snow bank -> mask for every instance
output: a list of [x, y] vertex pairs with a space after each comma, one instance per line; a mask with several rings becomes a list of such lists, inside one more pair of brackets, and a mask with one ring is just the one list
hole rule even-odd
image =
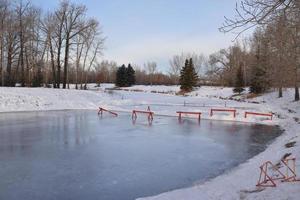
[[[78, 90], [49, 89], [47, 88], [0, 88], [0, 112], [23, 111], [53, 110], [78, 109], [97, 109], [98, 106], [104, 104], [114, 104], [114, 100], [112, 100], [109, 94], [102, 92], [98, 92]], [[116, 102], [117, 105], [120, 102]]]
[[[155, 85], [133, 85], [135, 86], [119, 88], [122, 90], [127, 91], [143, 92], [154, 93], [156, 93], [175, 94], [179, 92], [180, 90], [180, 86], [176, 85], [175, 86]], [[233, 95], [232, 88], [228, 87], [224, 88], [225, 87], [217, 87], [204, 86], [197, 88], [192, 92], [188, 95], [190, 96], [209, 97], [221, 97], [219, 96], [225, 97], [229, 97]]]

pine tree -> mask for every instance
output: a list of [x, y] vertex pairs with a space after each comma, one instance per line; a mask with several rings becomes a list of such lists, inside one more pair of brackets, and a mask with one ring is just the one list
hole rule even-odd
[[259, 64], [257, 64], [252, 67], [252, 77], [250, 81], [250, 92], [257, 94], [265, 92], [268, 88], [269, 85], [268, 82], [265, 69]]
[[129, 63], [126, 71], [127, 71], [128, 86], [130, 86], [134, 85], [136, 81], [135, 76], [135, 71]]
[[43, 75], [40, 67], [38, 67], [38, 69], [34, 76], [32, 80], [32, 87], [41, 87], [43, 82]]
[[236, 74], [235, 89], [234, 87], [233, 92], [237, 93], [241, 94], [240, 93], [244, 91], [244, 79], [243, 75], [242, 68], [240, 65], [237, 70]]
[[190, 79], [192, 87], [197, 86], [198, 78], [198, 76], [195, 69], [192, 58], [190, 58], [189, 67], [189, 76], [192, 78]]
[[185, 64], [182, 68], [180, 72], [180, 77], [179, 82], [181, 86], [180, 89], [182, 90], [186, 90], [187, 87], [188, 89], [187, 77], [186, 79], [187, 73], [186, 74], [189, 63], [187, 59], [186, 58]]
[[120, 67], [119, 67], [116, 73], [116, 86], [121, 87], [126, 87], [128, 84], [127, 70], [124, 64]]
[[181, 87], [180, 87], [182, 91], [187, 92], [188, 92], [192, 91], [193, 87], [197, 85], [198, 77], [196, 72], [194, 66], [192, 59], [191, 57], [189, 60], [187, 59], [186, 58], [185, 65], [181, 70], [180, 75], [180, 80], [179, 80]]

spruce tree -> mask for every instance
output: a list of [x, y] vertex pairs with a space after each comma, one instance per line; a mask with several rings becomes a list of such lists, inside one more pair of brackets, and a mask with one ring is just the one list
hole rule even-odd
[[192, 87], [197, 86], [198, 78], [198, 76], [195, 69], [192, 58], [190, 58], [189, 65], [189, 76], [191, 77], [190, 82], [192, 83], [190, 83]]
[[40, 67], [38, 67], [38, 69], [34, 76], [32, 80], [32, 87], [41, 87], [43, 82], [43, 75]]
[[179, 80], [181, 87], [180, 87], [182, 91], [187, 92], [188, 92], [192, 91], [193, 87], [197, 85], [198, 77], [196, 72], [194, 66], [192, 59], [191, 57], [189, 60], [187, 59], [186, 58], [185, 65], [181, 70], [180, 75], [180, 80]]
[[127, 70], [124, 64], [120, 67], [119, 67], [116, 73], [116, 86], [121, 87], [126, 87], [128, 84], [127, 74]]
[[242, 68], [240, 65], [237, 70], [236, 74], [235, 89], [234, 87], [233, 92], [237, 93], [241, 94], [240, 93], [244, 91], [244, 79], [243, 75]]
[[136, 81], [135, 76], [135, 71], [129, 63], [128, 66], [128, 67], [126, 71], [127, 71], [128, 86], [130, 86], [134, 85]]
[[257, 94], [265, 92], [268, 88], [268, 80], [267, 78], [265, 69], [259, 64], [257, 64], [252, 67], [252, 77], [250, 81], [250, 92], [253, 93]]
[[180, 72], [180, 77], [179, 82], [181, 86], [180, 89], [182, 90], [186, 90], [188, 88], [187, 77], [186, 79], [187, 73], [186, 74], [188, 66], [189, 64], [189, 62], [186, 58], [185, 64], [182, 68]]

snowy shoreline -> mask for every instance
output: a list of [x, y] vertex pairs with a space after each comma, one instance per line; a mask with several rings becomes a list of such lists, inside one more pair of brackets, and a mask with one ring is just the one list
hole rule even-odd
[[[297, 160], [297, 168], [299, 174], [300, 170], [300, 145], [299, 130], [300, 106], [299, 102], [292, 102], [292, 98], [293, 93], [292, 89], [287, 89], [284, 94], [283, 98], [277, 99], [277, 93], [272, 92], [254, 99], [260, 104], [254, 104], [225, 99], [232, 95], [232, 88], [202, 87], [191, 93], [189, 97], [176, 96], [173, 94], [163, 94], [150, 91], [167, 91], [176, 92], [178, 86], [133, 86], [132, 90], [136, 87], [140, 90], [146, 89], [144, 92], [120, 91], [104, 92], [104, 87], [94, 91], [66, 90], [39, 88], [0, 88], [0, 113], [13, 112], [39, 111], [83, 109], [96, 110], [100, 105], [109, 109], [129, 112], [133, 109], [145, 109], [145, 105], [152, 104], [151, 109], [155, 112], [159, 114], [171, 116], [176, 116], [176, 110], [200, 111], [203, 112], [202, 119], [207, 119], [235, 121], [266, 124], [271, 125], [278, 125], [285, 130], [283, 134], [277, 138], [270, 144], [266, 150], [226, 173], [210, 180], [204, 183], [187, 188], [172, 191], [151, 197], [139, 198], [147, 200], [154, 199], [154, 200], [205, 199], [279, 199], [297, 199], [300, 194], [300, 183], [281, 183], [275, 188], [267, 188], [261, 191], [255, 187], [259, 174], [259, 167], [264, 161], [269, 160], [276, 163], [281, 159], [284, 154], [291, 153]], [[213, 117], [209, 117], [209, 108], [217, 106], [223, 106], [225, 101], [228, 107], [244, 108], [239, 110], [236, 119], [226, 115], [220, 115]], [[276, 117], [271, 121], [264, 118], [252, 118], [245, 120], [243, 116], [243, 112], [249, 109], [252, 111], [276, 113]], [[183, 105], [186, 101], [192, 104], [207, 105], [204, 107], [191, 107]], [[295, 146], [291, 148], [285, 148], [285, 144], [293, 141], [297, 142]], [[169, 103], [169, 106], [158, 105], [162, 103]], [[105, 88], [111, 85], [104, 85]]]

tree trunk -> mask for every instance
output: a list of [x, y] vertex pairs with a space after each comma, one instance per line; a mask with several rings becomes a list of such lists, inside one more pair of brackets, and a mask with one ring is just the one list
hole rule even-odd
[[56, 88], [57, 87], [56, 83], [57, 85], [57, 81], [55, 69], [54, 54], [52, 44], [51, 38], [49, 38], [49, 40], [50, 54], [51, 60], [52, 74], [52, 78], [53, 88]]
[[299, 88], [296, 84], [295, 89], [295, 101], [299, 101], [300, 97], [299, 99]]
[[61, 65], [60, 61], [61, 49], [62, 43], [61, 32], [60, 35], [58, 39], [57, 55], [57, 73], [56, 80], [57, 80], [56, 84], [56, 88], [60, 88], [61, 78]]
[[20, 31], [19, 32], [20, 46], [19, 61], [20, 61], [19, 63], [21, 67], [21, 76], [20, 80], [22, 88], [23, 87], [25, 87], [25, 77], [24, 60], [24, 43], [23, 28], [22, 9], [22, 7], [21, 6], [18, 14], [19, 14], [18, 18], [19, 16], [19, 27]]
[[296, 64], [295, 73], [295, 101], [299, 101], [300, 97], [299, 98], [299, 94], [298, 79], [298, 69]]
[[23, 55], [24, 51], [24, 47], [23, 34], [21, 29], [20, 34], [20, 56], [19, 54], [20, 59], [21, 73], [21, 77], [20, 82], [21, 80], [21, 86], [24, 87], [25, 87], [25, 76], [24, 61], [24, 57]]
[[78, 87], [78, 69], [76, 69], [75, 82], [75, 88], [77, 91]]
[[26, 64], [25, 79], [25, 84], [28, 88], [29, 85], [31, 85], [31, 79], [30, 68], [29, 70], [30, 66], [29, 61], [29, 56], [27, 52], [27, 48], [25, 48], [25, 58]]
[[70, 84], [69, 77], [69, 72], [67, 75], [67, 89], [70, 89], [70, 85], [69, 82]]
[[82, 69], [80, 80], [80, 88], [82, 91], [83, 87], [83, 71]]
[[76, 59], [76, 65], [75, 80], [75, 88], [77, 91], [78, 87], [78, 80], [79, 66], [79, 58], [80, 60], [79, 53], [79, 43], [77, 44]]
[[298, 71], [296, 66], [295, 75], [295, 101], [299, 101], [300, 97], [299, 98], [299, 94], [298, 79]]
[[60, 58], [59, 60], [60, 55], [60, 51], [61, 51], [59, 46], [58, 51], [57, 66], [57, 75], [56, 80], [57, 80], [56, 84], [56, 88], [60, 88], [60, 84], [61, 80], [60, 82], [61, 72]]
[[1, 78], [1, 86], [4, 86], [5, 85], [4, 81], [5, 83], [4, 75], [5, 77], [4, 70], [4, 32], [3, 34], [4, 30], [4, 15], [1, 15], [1, 22], [0, 43], [0, 52], [1, 50], [0, 58], [0, 62]]
[[7, 56], [7, 72], [6, 85], [9, 86], [13, 86], [11, 74], [12, 60], [12, 49], [10, 44], [8, 49]]
[[69, 34], [66, 35], [65, 49], [65, 53], [64, 66], [64, 70], [63, 85], [63, 89], [66, 89], [67, 78], [68, 72], [67, 74], [68, 70], [67, 72], [68, 68], [68, 64], [69, 52]]
[[279, 89], [278, 98], [284, 97], [283, 96], [282, 87], [279, 87]]
[[1, 39], [0, 43], [1, 41], [0, 48], [1, 53], [0, 56], [0, 62], [1, 78], [1, 86], [4, 86], [5, 85], [4, 81], [5, 82], [4, 76], [5, 76], [4, 70], [4, 66], [3, 61], [4, 61], [3, 57], [4, 59], [4, 55], [3, 48], [4, 50], [3, 45], [3, 35], [1, 32]]

